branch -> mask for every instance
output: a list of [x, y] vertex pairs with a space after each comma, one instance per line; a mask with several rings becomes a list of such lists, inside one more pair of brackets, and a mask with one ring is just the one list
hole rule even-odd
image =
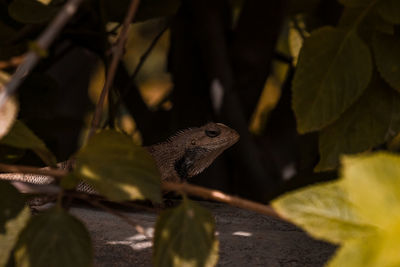
[[[188, 194], [201, 197], [205, 199], [209, 199], [224, 203], [244, 209], [253, 211], [259, 213], [277, 218], [286, 221], [286, 219], [282, 218], [274, 209], [267, 205], [265, 205], [241, 198], [229, 195], [217, 190], [213, 190], [209, 189], [199, 186], [193, 185], [186, 183], [180, 183], [162, 182], [162, 189], [168, 191], [174, 191], [188, 193]], [[24, 166], [20, 166], [4, 164], [0, 164], [0, 170], [5, 170], [10, 172], [14, 172], [35, 174], [51, 176], [57, 176], [59, 177], [67, 175], [68, 172], [64, 170], [51, 169], [47, 169]], [[47, 193], [45, 192], [38, 192], [41, 193]]]
[[120, 35], [116, 43], [114, 50], [112, 59], [109, 70], [108, 69], [106, 80], [100, 96], [99, 100], [97, 104], [88, 137], [89, 139], [93, 135], [95, 131], [99, 126], [104, 103], [105, 100], [108, 95], [109, 91], [114, 79], [119, 62], [124, 52], [124, 47], [128, 34], [129, 26], [135, 15], [139, 4], [141, 0], [131, 0], [130, 6], [124, 21]]
[[[46, 29], [40, 36], [37, 40], [36, 44], [40, 49], [47, 50], [58, 34], [65, 25], [69, 20], [75, 13], [83, 0], [69, 0], [63, 7]], [[23, 62], [17, 69], [14, 73], [9, 82], [4, 86], [4, 90], [0, 93], [0, 110], [11, 95], [15, 93], [18, 87], [35, 66], [40, 59], [40, 55], [32, 50], [27, 53], [25, 58]]]
[[221, 202], [244, 209], [253, 211], [259, 213], [277, 218], [281, 220], [287, 220], [283, 218], [272, 208], [270, 206], [261, 204], [238, 197], [232, 196], [229, 195], [217, 190], [213, 190], [198, 186], [185, 183], [179, 183], [163, 182], [162, 185], [163, 190], [172, 191], [184, 192], [192, 195], [201, 197], [207, 199], [215, 200]]
[[29, 166], [17, 165], [6, 164], [0, 163], [0, 171], [5, 172], [13, 173], [32, 174], [48, 176], [57, 177], [62, 177], [68, 174], [69, 173], [65, 170], [60, 169], [42, 168], [33, 167]]

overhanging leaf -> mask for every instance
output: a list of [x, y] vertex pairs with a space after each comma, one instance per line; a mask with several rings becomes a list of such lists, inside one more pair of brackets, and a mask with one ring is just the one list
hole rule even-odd
[[[377, 33], [374, 37], [373, 42], [373, 49], [375, 57], [377, 67], [382, 77], [394, 88], [400, 92], [400, 38], [396, 36], [385, 34], [381, 34]], [[400, 16], [400, 10], [399, 12], [399, 18]]]
[[8, 134], [4, 138], [0, 140], [0, 144], [2, 144], [18, 148], [26, 149], [30, 149], [34, 151], [46, 164], [52, 166], [56, 167], [56, 159], [54, 155], [49, 151], [43, 141], [36, 136], [27, 126], [20, 121], [16, 120]]
[[218, 242], [215, 236], [215, 224], [214, 219], [211, 213], [185, 197], [182, 203], [176, 208], [163, 211], [157, 221], [155, 231], [153, 257], [154, 266], [185, 266], [189, 267], [212, 266], [216, 266], [218, 255]]
[[66, 266], [84, 267], [91, 266], [93, 255], [89, 233], [81, 222], [60, 208], [56, 207], [39, 215], [32, 217], [26, 228], [22, 232], [15, 249], [15, 259], [17, 266], [30, 266], [34, 267], [49, 266], [56, 266], [61, 267]]
[[352, 30], [346, 31], [329, 27], [323, 27], [313, 32], [310, 37], [306, 39], [301, 50], [293, 83], [293, 108], [296, 116], [299, 132], [304, 133], [318, 130], [328, 125], [334, 121], [359, 98], [368, 85], [372, 72], [372, 65], [371, 56], [368, 48], [361, 39], [357, 36], [356, 31]]
[[381, 153], [369, 154], [362, 156], [347, 156], [342, 159], [343, 168], [342, 173], [344, 189], [349, 193], [349, 198], [361, 215], [368, 219], [370, 223], [380, 228], [384, 228], [396, 221], [400, 223], [400, 157], [396, 155], [388, 153], [380, 152]]
[[36, 0], [13, 0], [10, 4], [8, 8], [9, 14], [12, 18], [19, 22], [24, 23], [31, 23], [38, 24], [45, 23], [52, 19], [57, 13], [60, 8], [60, 6], [49, 5], [45, 5], [40, 2]]
[[338, 165], [340, 155], [357, 153], [365, 151], [385, 142], [389, 132], [397, 129], [391, 130], [393, 118], [400, 116], [400, 111], [397, 106], [400, 100], [399, 94], [387, 86], [382, 80], [377, 78], [370, 85], [362, 97], [335, 122], [321, 131], [319, 137], [319, 142], [320, 160], [315, 169], [317, 171], [323, 171], [335, 169]]
[[25, 203], [17, 190], [11, 185], [5, 181], [0, 181], [0, 266], [5, 266], [9, 258], [10, 253], [14, 246], [17, 240], [19, 234], [25, 226], [30, 216], [30, 212], [28, 207], [25, 207]]
[[357, 238], [366, 234], [374, 231], [374, 227], [370, 225], [357, 214], [346, 193], [337, 182], [330, 182], [298, 190], [284, 195], [273, 201], [272, 204], [274, 208], [280, 215], [296, 224], [300, 226], [314, 237], [334, 243], [340, 243]]
[[160, 175], [154, 160], [150, 154], [142, 147], [135, 145], [129, 137], [115, 131], [109, 130], [105, 130], [96, 134], [89, 140], [87, 145], [76, 155], [76, 175], [95, 187], [100, 194], [105, 196], [114, 201], [132, 200], [139, 199], [149, 199], [156, 202], [161, 201], [161, 182]]

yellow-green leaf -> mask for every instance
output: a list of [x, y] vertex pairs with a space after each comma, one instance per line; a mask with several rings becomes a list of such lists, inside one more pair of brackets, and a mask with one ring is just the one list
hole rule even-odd
[[60, 208], [57, 207], [31, 218], [27, 226], [22, 232], [15, 249], [15, 260], [17, 266], [27, 266], [38, 267], [47, 266], [68, 267], [72, 266], [77, 267], [81, 266], [86, 267], [92, 265], [93, 255], [90, 236], [84, 225], [77, 219]]
[[348, 242], [338, 250], [335, 256], [328, 264], [329, 267], [340, 267], [344, 266], [359, 267], [387, 267], [400, 266], [400, 223], [391, 228], [380, 231], [362, 238]]
[[[400, 39], [399, 37], [387, 34], [375, 34], [373, 41], [373, 49], [377, 67], [381, 75], [385, 80], [389, 84], [396, 90], [400, 91]], [[400, 18], [400, 12], [399, 15]]]
[[56, 166], [56, 159], [54, 155], [50, 152], [42, 140], [37, 137], [27, 126], [20, 121], [16, 120], [14, 124], [9, 132], [5, 137], [0, 140], [0, 144], [2, 144], [18, 148], [25, 149], [30, 149], [34, 151], [46, 164], [52, 166]]
[[[352, 240], [346, 243], [340, 248], [336, 252], [333, 258], [328, 262], [327, 267], [341, 267], [345, 266], [358, 267], [363, 267], [370, 266], [372, 256], [374, 253], [376, 245], [376, 235], [370, 235], [356, 240]], [[379, 265], [371, 265], [374, 266], [381, 266]]]
[[300, 226], [315, 238], [322, 239], [334, 243], [340, 243], [363, 236], [367, 233], [374, 231], [374, 227], [364, 220], [357, 214], [346, 193], [337, 182], [331, 182], [305, 188], [284, 195], [271, 202], [274, 209], [283, 217]]
[[0, 181], [0, 266], [5, 266], [8, 261], [10, 257], [10, 253], [17, 241], [19, 234], [25, 226], [30, 216], [30, 212], [29, 208], [25, 206], [25, 202], [16, 189], [6, 181]]
[[352, 30], [347, 31], [328, 27], [323, 27], [311, 33], [310, 37], [306, 39], [300, 53], [296, 71], [293, 83], [293, 108], [296, 116], [299, 133], [304, 133], [319, 130], [333, 122], [360, 97], [366, 88], [370, 80], [372, 72], [372, 62], [370, 52], [368, 48], [362, 40], [357, 36], [356, 31]]
[[215, 224], [214, 219], [211, 213], [194, 202], [184, 198], [183, 202], [176, 208], [163, 211], [157, 220], [154, 239], [153, 261], [155, 266], [162, 266], [166, 267], [171, 266], [184, 266], [188, 267], [215, 266], [218, 258], [218, 241], [215, 236]]
[[88, 141], [87, 145], [80, 150], [76, 157], [76, 166], [75, 171], [76, 175], [95, 187], [98, 192], [111, 200], [116, 201], [143, 199], [149, 199], [156, 202], [161, 201], [161, 182], [160, 175], [155, 162], [151, 155], [142, 147], [135, 145], [130, 137], [112, 130], [105, 130], [96, 134]]
[[348, 156], [343, 158], [342, 162], [343, 166], [342, 175], [344, 189], [348, 192], [350, 201], [354, 204], [358, 212], [372, 224], [378, 227], [385, 228], [396, 222], [400, 222], [400, 156], [389, 153], [380, 152], [380, 153], [369, 154], [361, 156]]

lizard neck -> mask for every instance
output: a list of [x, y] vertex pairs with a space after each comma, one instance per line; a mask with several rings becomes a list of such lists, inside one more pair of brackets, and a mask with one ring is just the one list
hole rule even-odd
[[176, 171], [174, 166], [176, 161], [183, 156], [184, 150], [180, 146], [174, 145], [168, 142], [162, 143], [146, 147], [147, 151], [152, 155], [160, 172], [162, 181], [166, 181], [179, 182], [182, 180], [181, 179]]

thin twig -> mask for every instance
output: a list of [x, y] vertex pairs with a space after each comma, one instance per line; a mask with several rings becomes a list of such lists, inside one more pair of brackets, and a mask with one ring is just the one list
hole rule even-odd
[[[164, 27], [154, 38], [147, 49], [146, 50], [142, 55], [139, 60], [139, 62], [136, 67], [132, 74], [133, 75], [130, 75], [128, 83], [125, 86], [121, 91], [121, 92], [114, 106], [115, 106], [114, 110], [117, 110], [119, 106], [120, 106], [123, 99], [129, 91], [130, 87], [134, 83], [137, 76], [148, 57], [159, 40], [170, 26], [169, 20]], [[107, 123], [110, 125], [112, 120], [112, 116], [110, 116]]]
[[124, 52], [124, 47], [128, 34], [129, 26], [133, 19], [135, 15], [140, 2], [140, 0], [131, 0], [131, 2], [121, 30], [121, 32], [115, 46], [113, 55], [112, 59], [107, 75], [106, 80], [96, 107], [91, 127], [88, 135], [88, 139], [93, 135], [95, 131], [99, 126], [103, 109], [105, 99], [108, 95], [109, 91], [114, 79], [119, 62]]
[[134, 71], [130, 77], [129, 81], [130, 81], [124, 89], [122, 93], [122, 97], [124, 97], [127, 92], [128, 91], [131, 84], [132, 83], [133, 83], [142, 67], [148, 57], [159, 40], [169, 27], [171, 23], [167, 22], [163, 29], [158, 33], [152, 41], [149, 46], [140, 58], [139, 62]]
[[16, 165], [0, 163], [0, 171], [4, 172], [15, 173], [32, 174], [48, 176], [57, 177], [62, 177], [68, 174], [69, 173], [65, 170], [59, 169], [43, 168], [39, 168], [30, 166]]
[[287, 221], [283, 218], [272, 208], [270, 206], [261, 204], [238, 197], [232, 196], [229, 195], [217, 190], [213, 190], [198, 186], [185, 183], [180, 183], [162, 182], [162, 188], [167, 191], [175, 191], [189, 193], [187, 194], [198, 196], [207, 199], [211, 199], [244, 209], [253, 211]]
[[[75, 13], [83, 0], [69, 0], [63, 7], [46, 29], [40, 36], [37, 40], [36, 44], [40, 49], [47, 50], [58, 34], [65, 25], [69, 20]], [[32, 51], [28, 52], [23, 62], [17, 69], [12, 76], [9, 82], [4, 86], [4, 90], [0, 94], [0, 110], [9, 97], [15, 93], [18, 87], [35, 66], [40, 59], [40, 55], [35, 51], [31, 50]]]

